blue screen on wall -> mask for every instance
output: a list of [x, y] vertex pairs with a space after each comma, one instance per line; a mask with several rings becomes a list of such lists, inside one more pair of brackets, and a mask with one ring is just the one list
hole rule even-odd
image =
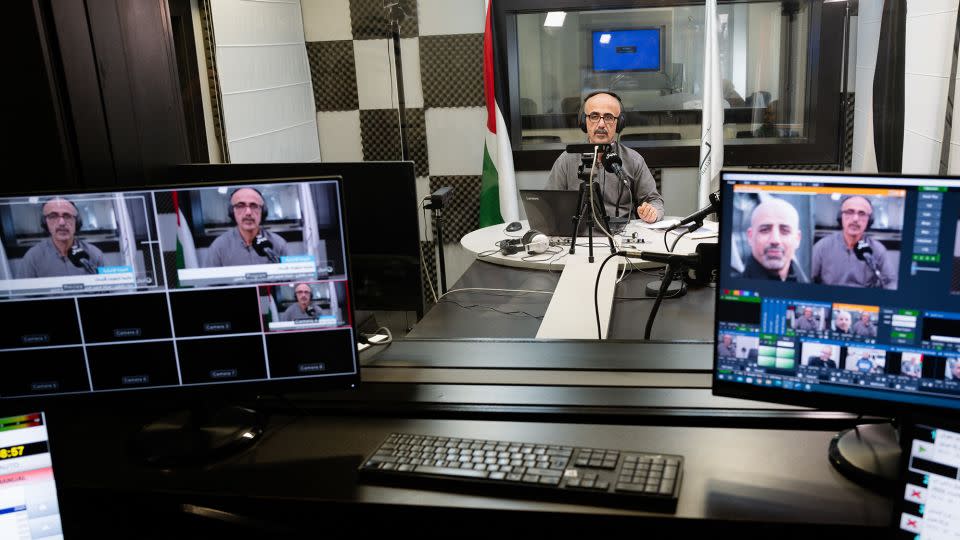
[[593, 71], [657, 71], [661, 69], [661, 38], [660, 29], [655, 28], [641, 29], [602, 31], [593, 31], [592, 35], [593, 55]]

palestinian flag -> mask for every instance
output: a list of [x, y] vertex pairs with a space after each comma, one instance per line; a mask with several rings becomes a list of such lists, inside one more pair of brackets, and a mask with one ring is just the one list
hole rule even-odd
[[484, 86], [487, 114], [480, 200], [479, 227], [484, 227], [508, 221], [517, 221], [519, 217], [517, 192], [511, 145], [502, 112], [502, 107], [506, 102], [506, 89], [505, 80], [499, 72], [492, 21], [492, 0], [486, 0], [484, 48]]

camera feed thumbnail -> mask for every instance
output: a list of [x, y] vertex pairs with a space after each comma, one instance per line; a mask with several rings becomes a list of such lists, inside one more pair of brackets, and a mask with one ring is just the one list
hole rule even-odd
[[351, 324], [347, 318], [348, 304], [345, 281], [306, 282], [302, 281], [283, 285], [263, 285], [259, 287], [261, 314], [264, 329], [272, 332], [285, 331], [341, 328]]
[[730, 274], [734, 278], [768, 280], [850, 287], [897, 289], [905, 200], [905, 191], [868, 188], [757, 186], [737, 185], [735, 189], [732, 223]]
[[905, 352], [901, 354], [900, 370], [900, 374], [907, 377], [916, 378], [921, 378], [923, 371], [923, 354], [914, 352]]
[[879, 306], [870, 306], [846, 304], [834, 304], [832, 314], [831, 329], [835, 337], [839, 339], [858, 338], [875, 339], [877, 335], [877, 326], [879, 322]]
[[152, 202], [149, 193], [129, 192], [125, 193], [16, 197], [0, 199], [0, 297], [13, 298], [22, 296], [74, 294], [78, 293], [141, 290], [162, 287], [164, 283]]
[[740, 334], [728, 333], [721, 333], [720, 341], [717, 346], [718, 356], [721, 358], [734, 358], [756, 363], [757, 359], [759, 347], [759, 337]]
[[171, 214], [162, 231], [164, 250], [176, 251], [175, 279], [179, 287], [190, 287], [273, 282], [314, 281], [345, 276], [343, 240], [335, 182], [318, 181], [313, 183], [256, 185], [186, 189], [157, 194], [159, 207], [168, 208]]
[[801, 349], [801, 364], [808, 367], [817, 368], [825, 368], [836, 369], [840, 364], [840, 346], [822, 343], [808, 342], [803, 342]]
[[830, 328], [830, 319], [831, 309], [829, 305], [825, 305], [809, 303], [800, 303], [792, 307], [793, 309], [788, 308], [787, 313], [787, 326], [798, 332], [803, 332], [813, 334], [821, 334]]
[[844, 369], [862, 374], [880, 374], [884, 373], [886, 362], [886, 351], [882, 349], [867, 348], [861, 347], [847, 347], [844, 365]]

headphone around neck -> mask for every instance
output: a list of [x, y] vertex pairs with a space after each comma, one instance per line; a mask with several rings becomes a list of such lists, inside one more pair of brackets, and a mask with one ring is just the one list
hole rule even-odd
[[268, 212], [265, 199], [262, 193], [257, 188], [246, 186], [233, 189], [228, 196], [228, 211], [227, 211], [230, 223], [235, 225], [236, 223], [232, 201], [233, 194], [242, 189], [250, 189], [257, 193], [263, 203], [261, 206], [261, 224], [265, 221], [268, 215]]
[[871, 228], [874, 222], [874, 208], [872, 203], [867, 197], [860, 195], [850, 195], [842, 198], [838, 210], [837, 218], [837, 222], [842, 231], [843, 228], [842, 215], [843, 204], [844, 205], [846, 201], [850, 200], [851, 198], [858, 197], [862, 198], [867, 201], [871, 211], [870, 217], [868, 218], [867, 229]]
[[41, 228], [45, 233], [50, 234], [50, 232], [46, 222], [46, 218], [43, 213], [43, 207], [48, 203], [54, 200], [63, 200], [69, 203], [74, 208], [77, 213], [75, 221], [76, 226], [74, 232], [76, 233], [80, 231], [83, 225], [83, 222], [78, 208], [74, 202], [61, 197], [53, 197], [43, 202], [41, 206], [40, 224]]
[[578, 114], [578, 127], [585, 133], [587, 133], [587, 122], [586, 118], [585, 105], [588, 100], [597, 95], [604, 94], [609, 95], [615, 98], [620, 106], [620, 112], [616, 119], [615, 131], [618, 135], [623, 130], [626, 124], [623, 102], [621, 98], [614, 92], [601, 90], [592, 92], [585, 97], [581, 104], [579, 113]]

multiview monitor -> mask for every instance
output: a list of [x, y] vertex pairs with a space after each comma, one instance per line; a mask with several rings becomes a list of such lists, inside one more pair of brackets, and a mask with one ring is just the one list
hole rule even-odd
[[714, 394], [891, 416], [917, 411], [957, 414], [960, 402], [960, 179], [953, 177], [746, 172], [723, 171], [721, 179], [720, 270], [717, 289]]
[[0, 344], [4, 367], [0, 383], [0, 399], [118, 393], [153, 390], [201, 389], [205, 396], [216, 390], [256, 385], [257, 391], [291, 388], [350, 387], [358, 382], [341, 181], [333, 176], [278, 180], [265, 179], [238, 184], [223, 183], [99, 192], [9, 195], [0, 198], [0, 302], [6, 319]]

